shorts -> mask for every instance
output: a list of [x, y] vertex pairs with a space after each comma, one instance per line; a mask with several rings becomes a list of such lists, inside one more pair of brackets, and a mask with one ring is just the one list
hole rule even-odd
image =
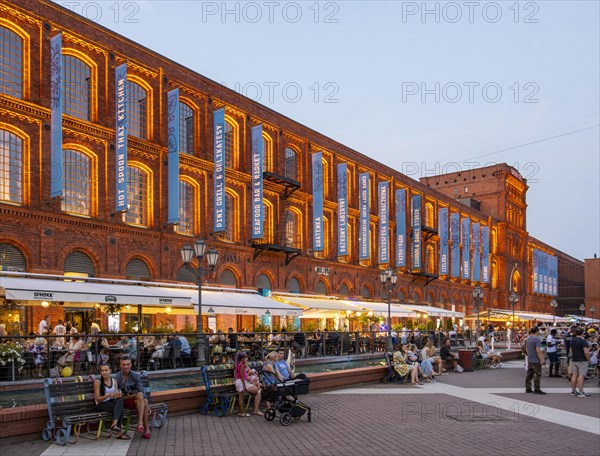
[[587, 375], [588, 369], [588, 361], [571, 361], [570, 366], [571, 370], [571, 374], [572, 374], [585, 377]]
[[483, 359], [487, 359], [488, 358], [488, 354], [481, 354], [481, 358]]
[[136, 409], [137, 407], [135, 398], [125, 398], [123, 402], [123, 407], [126, 409]]
[[252, 384], [247, 381], [245, 381], [245, 387], [244, 389], [244, 384], [242, 379], [236, 379], [235, 382], [236, 391], [239, 392], [244, 392], [245, 388], [246, 390], [254, 385], [252, 385]]

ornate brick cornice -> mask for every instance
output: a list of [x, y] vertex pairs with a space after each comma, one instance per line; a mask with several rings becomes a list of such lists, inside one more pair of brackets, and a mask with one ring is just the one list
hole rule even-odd
[[5, 115], [14, 119], [17, 119], [23, 121], [40, 125], [42, 124], [42, 120], [25, 114], [14, 111], [1, 108], [0, 109], [0, 115]]
[[187, 95], [190, 95], [205, 102], [208, 98], [206, 94], [199, 91], [193, 88], [178, 81], [172, 80], [168, 80], [169, 90], [173, 88], [179, 88], [181, 92]]
[[[98, 46], [68, 32], [62, 31], [63, 40], [77, 45], [84, 49], [100, 54], [106, 57], [108, 56], [108, 52], [105, 49]], [[61, 31], [60, 29], [56, 29], [57, 31]]]
[[15, 99], [7, 96], [0, 95], [0, 106], [4, 106], [10, 110], [20, 111], [23, 115], [30, 114], [33, 116], [44, 118], [50, 118], [50, 110], [48, 109], [24, 100]]
[[216, 109], [224, 107], [226, 114], [239, 116], [241, 118], [245, 119], [246, 113], [243, 111], [227, 103], [220, 99], [212, 97], [213, 102], [212, 104], [214, 109]]
[[63, 127], [63, 131], [78, 139], [88, 141], [92, 141], [105, 146], [109, 143], [107, 140], [99, 137], [86, 134], [80, 131], [75, 130]]
[[0, 12], [6, 13], [14, 17], [20, 21], [25, 22], [41, 27], [42, 25], [42, 21], [18, 10], [19, 9], [12, 8], [5, 4], [0, 4]]
[[306, 142], [305, 138], [301, 138], [301, 137], [287, 131], [283, 130], [283, 137], [289, 139], [287, 140], [292, 140], [297, 142], [302, 145], [304, 145]]
[[123, 63], [127, 63], [128, 69], [132, 69], [136, 72], [140, 73], [150, 79], [154, 79], [158, 78], [159, 73], [147, 67], [140, 64], [129, 58], [126, 59], [121, 56], [115, 56], [115, 61], [120, 64]]

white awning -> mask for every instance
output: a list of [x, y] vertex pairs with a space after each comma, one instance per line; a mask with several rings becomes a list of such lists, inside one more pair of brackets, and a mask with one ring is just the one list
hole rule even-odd
[[[373, 312], [377, 315], [387, 316], [388, 312], [388, 308], [387, 303], [378, 302], [358, 301], [343, 301], [345, 302], [356, 305]], [[407, 318], [412, 318], [416, 316], [416, 312], [406, 309], [392, 303], [390, 306], [390, 312], [392, 317]]]
[[460, 318], [464, 317], [464, 313], [460, 312], [452, 311], [431, 306], [419, 305], [406, 304], [402, 304], [398, 306], [409, 310], [417, 312], [422, 312], [426, 313], [430, 316], [439, 317], [453, 317]]
[[192, 302], [189, 297], [183, 296], [167, 288], [155, 287], [140, 285], [125, 285], [79, 281], [74, 278], [58, 280], [10, 277], [0, 277], [0, 287], [4, 292], [7, 299], [33, 301], [64, 302], [114, 304], [146, 305], [190, 307]]
[[273, 294], [272, 296], [279, 301], [295, 305], [307, 309], [337, 311], [341, 312], [346, 311], [351, 311], [353, 312], [366, 310], [348, 301], [340, 300], [336, 298], [320, 295], [316, 295], [314, 298], [307, 295], [295, 296], [292, 294]]

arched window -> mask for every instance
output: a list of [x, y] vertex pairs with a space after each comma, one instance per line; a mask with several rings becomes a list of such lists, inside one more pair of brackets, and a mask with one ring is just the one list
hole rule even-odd
[[301, 286], [299, 281], [296, 277], [292, 277], [288, 280], [287, 284], [287, 288], [289, 292], [300, 293], [301, 291]]
[[225, 153], [225, 166], [228, 168], [233, 168], [237, 167], [238, 133], [238, 128], [236, 124], [232, 121], [226, 119], [225, 124], [225, 133], [224, 137]]
[[342, 283], [339, 289], [339, 294], [343, 296], [350, 296], [350, 290], [347, 284], [346, 283]]
[[266, 274], [262, 273], [258, 276], [256, 283], [256, 287], [258, 288], [271, 290], [272, 288], [271, 283], [269, 278]]
[[134, 81], [128, 80], [128, 107], [128, 129], [130, 135], [143, 139], [147, 139], [148, 131], [148, 93], [143, 87]]
[[237, 287], [237, 279], [234, 273], [229, 269], [225, 269], [221, 274], [219, 281], [221, 285], [226, 285], [230, 286]]
[[498, 240], [497, 231], [496, 229], [492, 229], [492, 249], [491, 249], [493, 254], [496, 254], [498, 250]]
[[85, 120], [90, 120], [90, 108], [91, 72], [90, 67], [80, 59], [71, 55], [63, 55], [63, 113]]
[[440, 297], [440, 301], [438, 301], [442, 304], [446, 304], [446, 302], [447, 300], [445, 295], [443, 293]]
[[405, 292], [402, 289], [398, 291], [398, 299], [400, 303], [401, 303], [405, 302], [406, 298]]
[[263, 172], [273, 172], [273, 143], [271, 138], [268, 134], [263, 131], [262, 135], [263, 145], [263, 169], [262, 167]]
[[91, 216], [91, 208], [92, 162], [91, 157], [81, 151], [66, 149], [63, 152], [63, 197], [61, 203], [61, 207], [62, 211], [73, 214]]
[[316, 293], [323, 295], [327, 295], [327, 287], [325, 283], [321, 280], [319, 280], [316, 284], [315, 289]]
[[20, 250], [16, 247], [10, 244], [6, 243], [0, 243], [0, 270], [5, 271], [15, 271], [24, 272], [26, 269], [26, 263], [25, 258]]
[[322, 174], [323, 196], [326, 199], [330, 199], [330, 189], [331, 185], [330, 178], [330, 169], [329, 162], [325, 156], [323, 156], [322, 161]]
[[424, 226], [427, 227], [431, 228], [435, 228], [434, 209], [434, 207], [432, 203], [428, 202], [425, 205], [425, 209]]
[[299, 182], [298, 155], [294, 149], [287, 147], [289, 148], [285, 148], [285, 152], [284, 173], [286, 178]]
[[292, 210], [288, 210], [286, 214], [285, 233], [284, 245], [288, 247], [295, 248], [300, 248], [300, 234], [301, 230], [300, 223], [300, 218], [299, 214]]
[[429, 244], [426, 247], [424, 263], [425, 268], [425, 272], [429, 274], [435, 274], [435, 250], [433, 245]]
[[237, 242], [237, 224], [238, 204], [238, 200], [237, 195], [227, 192], [225, 198], [225, 209], [226, 213], [225, 220], [225, 231], [222, 235], [222, 239], [228, 241], [233, 242]]
[[366, 299], [369, 299], [370, 297], [370, 292], [369, 288], [365, 285], [363, 285], [363, 286], [361, 289], [361, 296]]
[[274, 227], [274, 219], [273, 206], [269, 200], [263, 199], [263, 205], [264, 209], [263, 216], [263, 240], [267, 243], [274, 243], [275, 236]]
[[73, 273], [84, 276], [89, 277], [94, 277], [94, 266], [91, 260], [88, 255], [83, 252], [79, 251], [74, 251], [69, 254], [65, 260], [64, 265], [64, 273]]
[[197, 279], [193, 271], [189, 268], [184, 265], [183, 265], [177, 270], [176, 275], [176, 281], [181, 282], [192, 283], [196, 284], [197, 283]]
[[195, 230], [195, 197], [196, 189], [191, 183], [182, 179], [179, 182], [180, 204], [179, 212], [180, 218], [179, 224], [175, 226], [176, 233], [193, 235]]
[[130, 224], [142, 226], [148, 226], [149, 218], [148, 195], [148, 190], [149, 180], [148, 173], [142, 169], [136, 166], [128, 165], [128, 209], [125, 215], [125, 221]]
[[431, 305], [432, 304], [434, 303], [434, 297], [432, 293], [428, 293], [427, 296], [427, 303]]
[[492, 289], [496, 289], [498, 286], [498, 267], [496, 262], [494, 260], [491, 265], [491, 285]]
[[179, 107], [179, 148], [181, 153], [193, 155], [194, 151], [194, 110], [187, 104], [183, 102], [180, 102]]
[[151, 277], [150, 271], [145, 261], [136, 258], [129, 261], [126, 267], [125, 273], [128, 280], [132, 280], [149, 281]]
[[17, 98], [23, 98], [23, 39], [14, 32], [4, 27], [0, 27], [0, 93]]
[[23, 142], [22, 138], [7, 130], [0, 129], [0, 201], [21, 204], [23, 200]]
[[420, 302], [420, 298], [421, 300], [419, 293], [418, 294], [417, 290], [414, 290], [412, 295], [411, 300], [416, 303]]

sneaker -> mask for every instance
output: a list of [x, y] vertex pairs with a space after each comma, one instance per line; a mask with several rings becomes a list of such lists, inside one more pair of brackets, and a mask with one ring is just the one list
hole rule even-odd
[[533, 390], [531, 388], [527, 388], [525, 391], [525, 393], [533, 393]]
[[569, 394], [572, 396], [577, 396], [580, 394], [576, 391], [573, 391]]
[[494, 365], [490, 365], [490, 367], [489, 365], [490, 369], [494, 369], [498, 367]]
[[508, 366], [504, 363], [500, 363], [499, 366], [501, 368], [505, 368]]
[[584, 392], [579, 392], [577, 395], [578, 397], [583, 398], [587, 398], [591, 397], [591, 394]]
[[547, 393], [541, 390], [534, 390], [533, 393], [536, 394], [544, 395], [547, 394]]

